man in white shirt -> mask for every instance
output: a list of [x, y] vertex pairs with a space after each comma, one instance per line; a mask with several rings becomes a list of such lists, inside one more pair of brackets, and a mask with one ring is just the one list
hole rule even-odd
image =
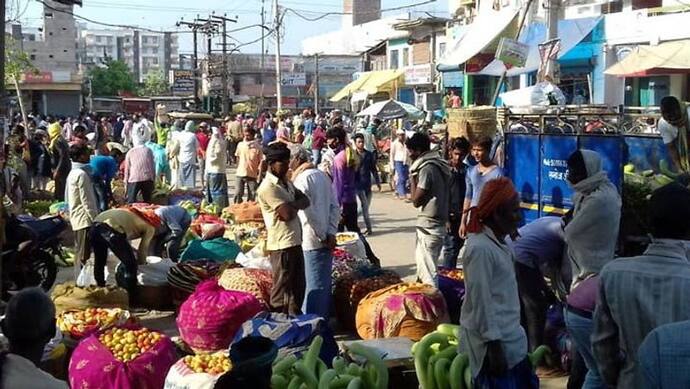
[[37, 366], [40, 362], [46, 345], [55, 334], [55, 306], [47, 295], [39, 288], [29, 288], [21, 291], [12, 297], [7, 305], [4, 318], [1, 325], [3, 334], [9, 339], [9, 353], [0, 357], [0, 364], [1, 374], [0, 387], [18, 389], [64, 389], [68, 388], [66, 383], [55, 378], [43, 371]]
[[306, 314], [314, 314], [328, 319], [331, 300], [332, 249], [336, 246], [335, 236], [340, 218], [340, 209], [335, 194], [332, 189], [331, 182], [326, 174], [315, 168], [311, 161], [311, 153], [300, 145], [291, 145], [291, 165], [293, 182], [295, 187], [309, 198], [310, 206], [298, 212], [303, 234], [302, 246], [304, 254], [306, 286], [302, 311]]
[[661, 117], [658, 123], [658, 129], [664, 143], [667, 147], [670, 156], [676, 170], [685, 173], [690, 173], [690, 154], [688, 151], [688, 132], [690, 128], [688, 121], [690, 114], [690, 108], [683, 107], [676, 98], [672, 96], [666, 96], [660, 101]]
[[194, 122], [190, 120], [185, 125], [185, 130], [178, 135], [177, 139], [179, 143], [179, 152], [178, 156], [179, 166], [179, 175], [178, 186], [188, 188], [192, 188], [196, 187], [197, 158], [198, 141], [196, 135], [196, 126]]
[[389, 153], [390, 155], [390, 170], [395, 172], [396, 186], [396, 197], [400, 199], [406, 199], [410, 192], [408, 187], [409, 175], [409, 164], [408, 153], [405, 144], [406, 138], [404, 129], [397, 129], [396, 134], [397, 138], [392, 142]]
[[539, 387], [539, 383], [527, 358], [527, 338], [524, 330], [520, 325], [520, 305], [514, 266], [514, 255], [506, 243], [506, 236], [515, 234], [521, 218], [518, 194], [509, 178], [502, 177], [487, 182], [483, 189], [478, 205], [470, 209], [471, 215], [467, 229], [469, 233], [463, 258], [466, 293], [461, 315], [461, 337], [460, 350], [468, 354], [475, 388], [500, 388], [509, 387], [529, 389]]
[[218, 205], [222, 209], [228, 206], [228, 189], [226, 173], [227, 153], [227, 145], [225, 137], [222, 136], [218, 127], [212, 127], [212, 134], [206, 151], [205, 170], [207, 177], [207, 184], [206, 189], [208, 202]]

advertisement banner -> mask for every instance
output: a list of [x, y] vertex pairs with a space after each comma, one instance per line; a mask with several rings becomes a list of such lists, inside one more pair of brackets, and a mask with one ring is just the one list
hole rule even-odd
[[306, 73], [283, 73], [281, 79], [281, 84], [284, 86], [306, 86], [307, 82]]
[[529, 46], [525, 44], [509, 38], [504, 37], [500, 39], [498, 48], [495, 57], [506, 65], [506, 67], [524, 67], [526, 63], [529, 51]]
[[53, 83], [53, 76], [52, 72], [38, 72], [36, 73], [28, 72], [23, 74], [22, 81], [24, 83], [30, 84], [43, 83]]
[[432, 70], [430, 64], [424, 64], [422, 65], [417, 65], [405, 68], [405, 85], [415, 85], [432, 84]]
[[170, 83], [172, 86], [172, 90], [173, 94], [189, 95], [194, 93], [194, 72], [191, 70], [170, 70]]

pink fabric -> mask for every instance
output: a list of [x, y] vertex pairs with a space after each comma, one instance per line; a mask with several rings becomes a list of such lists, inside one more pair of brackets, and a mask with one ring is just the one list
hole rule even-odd
[[263, 310], [262, 305], [255, 296], [243, 292], [226, 290], [218, 284], [218, 280], [214, 279], [200, 283], [193, 294], [180, 307], [177, 323], [181, 338], [193, 349], [200, 352], [211, 352], [226, 349], [243, 323]]
[[164, 337], [149, 350], [134, 360], [126, 363], [115, 359], [110, 350], [100, 343], [97, 333], [82, 340], [74, 351], [69, 366], [69, 379], [70, 387], [74, 389], [89, 389], [93, 388], [110, 389], [159, 389], [163, 387], [167, 373], [176, 361], [177, 357], [174, 344], [168, 337]]

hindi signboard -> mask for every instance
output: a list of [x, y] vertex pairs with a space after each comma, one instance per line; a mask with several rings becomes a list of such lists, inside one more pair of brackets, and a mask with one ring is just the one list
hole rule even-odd
[[500, 39], [498, 48], [496, 52], [496, 59], [502, 61], [506, 66], [510, 65], [510, 67], [524, 67], [526, 63], [529, 51], [529, 46], [525, 44], [509, 38], [504, 37]]
[[172, 86], [172, 90], [173, 94], [180, 95], [190, 95], [194, 93], [194, 71], [190, 70], [170, 70], [170, 83]]

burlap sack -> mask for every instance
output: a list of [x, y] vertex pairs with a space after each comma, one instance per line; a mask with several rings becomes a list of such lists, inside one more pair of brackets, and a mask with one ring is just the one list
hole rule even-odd
[[238, 204], [234, 204], [229, 207], [229, 212], [233, 217], [235, 223], [256, 222], [263, 222], [264, 220], [262, 216], [261, 210], [257, 202], [251, 201]]
[[65, 283], [56, 285], [51, 295], [51, 298], [55, 305], [57, 314], [70, 310], [81, 310], [92, 307], [107, 308], [116, 308], [129, 309], [129, 298], [126, 290], [114, 286], [98, 287], [88, 287], [84, 288], [78, 287], [73, 283]]

